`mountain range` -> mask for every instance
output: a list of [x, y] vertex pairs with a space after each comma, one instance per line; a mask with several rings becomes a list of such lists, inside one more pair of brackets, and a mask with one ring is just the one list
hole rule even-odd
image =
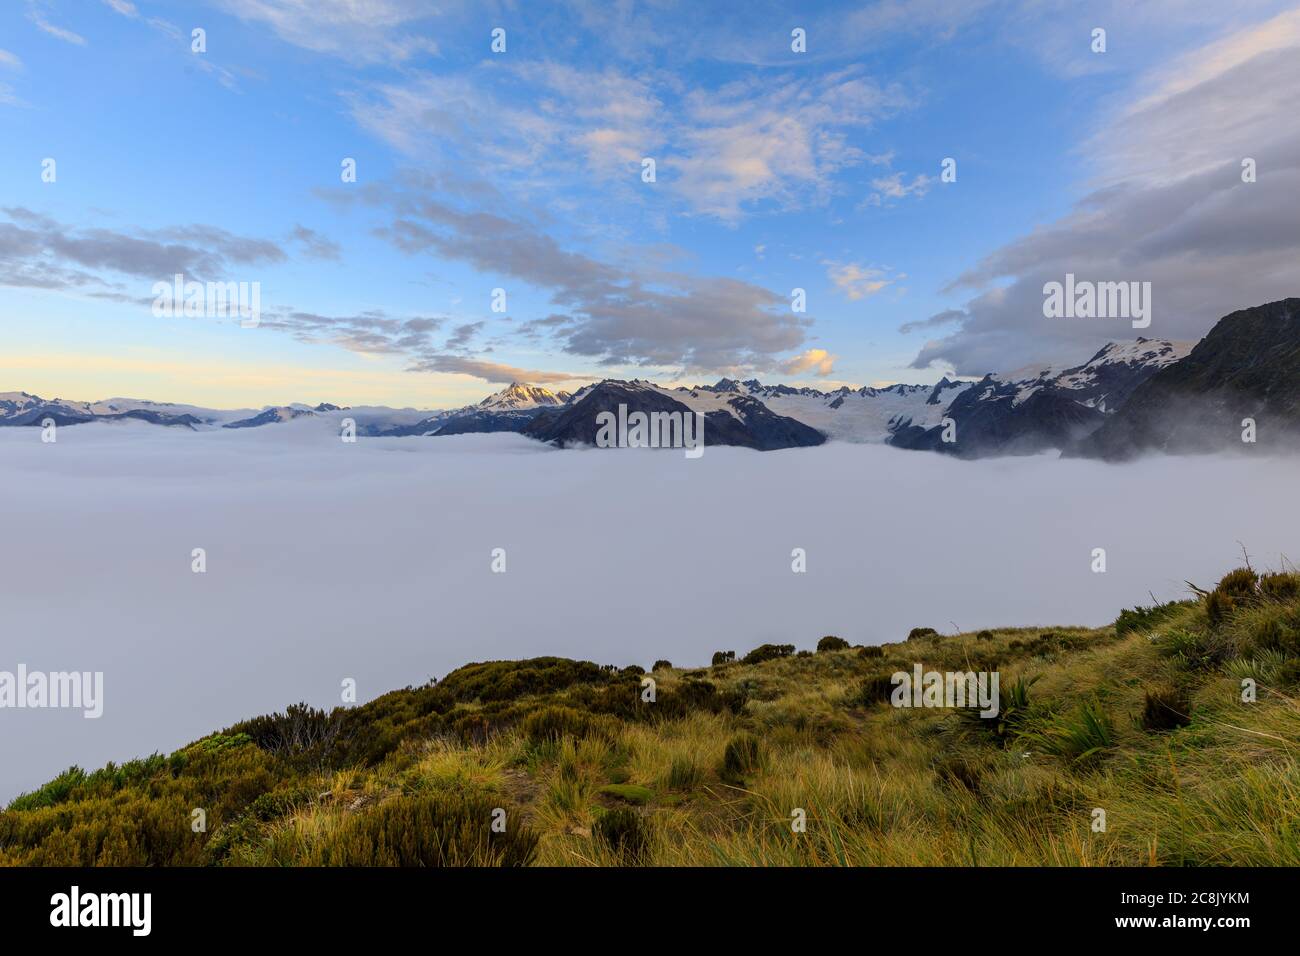
[[1300, 298], [1290, 298], [1229, 314], [1180, 361], [1167, 365], [1141, 383], [1118, 411], [1093, 432], [1064, 449], [1066, 454], [1123, 461], [1151, 451], [1175, 454], [1204, 453], [1231, 449], [1241, 452], [1248, 444], [1287, 449], [1300, 448]]
[[471, 406], [439, 411], [298, 404], [226, 411], [122, 398], [90, 403], [38, 397], [24, 392], [0, 393], [0, 427], [137, 419], [156, 425], [199, 430], [265, 427], [307, 417], [354, 418], [359, 435], [370, 437], [440, 436], [486, 432], [516, 432], [560, 447], [596, 444], [599, 414], [619, 411], [703, 416], [705, 445], [730, 445], [766, 450], [819, 445], [828, 440], [885, 444], [970, 458], [1061, 451], [1066, 455], [1121, 460], [1149, 451], [1185, 453], [1242, 448], [1243, 419], [1255, 421], [1259, 442], [1300, 449], [1300, 299], [1293, 298], [1231, 313], [1197, 344], [1141, 338], [1108, 344], [1082, 364], [1066, 367], [1036, 366], [965, 381], [944, 378], [932, 385], [818, 389], [724, 378], [713, 385], [666, 387], [644, 380], [605, 380], [569, 393], [517, 382]]

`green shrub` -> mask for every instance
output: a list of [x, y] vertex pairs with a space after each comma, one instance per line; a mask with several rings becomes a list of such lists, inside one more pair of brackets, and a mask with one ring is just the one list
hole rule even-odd
[[1114, 744], [1114, 729], [1112, 720], [1098, 699], [1094, 698], [1083, 703], [1075, 713], [1058, 717], [1040, 730], [1027, 733], [1024, 737], [1031, 745], [1048, 754], [1078, 765], [1095, 764]]
[[601, 814], [593, 826], [593, 835], [623, 862], [636, 865], [647, 861], [650, 838], [649, 826], [646, 820], [632, 808], [617, 808]]
[[505, 832], [499, 834], [492, 829], [497, 802], [486, 797], [435, 792], [394, 798], [365, 813], [351, 817], [320, 849], [320, 864], [335, 866], [525, 866], [533, 859], [539, 838], [530, 828], [507, 815]]
[[1224, 663], [1234, 653], [1231, 645], [1217, 632], [1192, 626], [1168, 630], [1158, 645], [1160, 654], [1173, 658], [1178, 665], [1191, 670], [1212, 670]]
[[859, 690], [857, 702], [865, 706], [869, 706], [881, 703], [889, 703], [895, 687], [891, 674], [876, 674], [865, 679]]
[[548, 694], [580, 683], [603, 684], [610, 680], [610, 672], [591, 662], [554, 657], [541, 657], [516, 661], [499, 661], [468, 664], [447, 674], [438, 686], [456, 701], [464, 703], [513, 700], [524, 696]]
[[1255, 603], [1259, 597], [1258, 586], [1259, 581], [1257, 573], [1248, 568], [1240, 568], [1230, 572], [1223, 577], [1213, 591], [1205, 597], [1205, 609], [1210, 625], [1215, 628], [1221, 627], [1241, 608]]
[[718, 651], [713, 653], [711, 661], [711, 666], [716, 666], [735, 661], [737, 652], [733, 651]]
[[992, 640], [994, 636], [990, 630], [985, 629], [978, 632], [977, 639], [983, 641]]
[[1258, 584], [1258, 589], [1261, 596], [1274, 601], [1283, 602], [1295, 601], [1300, 598], [1300, 573], [1273, 573], [1260, 576]]
[[1300, 655], [1300, 615], [1293, 612], [1288, 615], [1280, 614], [1273, 608], [1264, 609], [1264, 616], [1257, 620], [1251, 632], [1249, 641], [1239, 650], [1271, 650], [1290, 656]]
[[1258, 592], [1259, 578], [1258, 574], [1250, 568], [1239, 568], [1229, 572], [1220, 580], [1215, 590], [1228, 596], [1241, 600], [1248, 601], [1256, 597]]
[[[142, 759], [132, 760], [120, 765], [110, 762], [105, 767], [87, 774], [84, 781], [85, 790], [92, 793], [115, 792], [131, 786], [144, 784], [160, 777], [170, 777], [181, 771], [188, 761], [188, 756], [181, 750], [169, 758], [157, 753]], [[239, 743], [244, 744], [250, 742], [245, 738]]]
[[739, 733], [726, 744], [720, 776], [725, 782], [735, 785], [743, 785], [746, 778], [759, 770], [762, 764], [762, 751], [761, 742], [754, 736], [748, 733]]
[[1135, 631], [1149, 632], [1168, 619], [1177, 611], [1188, 606], [1194, 602], [1182, 601], [1173, 601], [1165, 603], [1159, 603], [1149, 606], [1136, 606], [1131, 609], [1122, 610], [1114, 625], [1117, 635], [1122, 636]]
[[1144, 729], [1154, 732], [1173, 730], [1190, 723], [1191, 703], [1182, 691], [1170, 684], [1146, 688], [1141, 724]]
[[1277, 670], [1277, 682], [1283, 686], [1292, 687], [1300, 683], [1300, 658], [1289, 658]]
[[671, 661], [661, 659], [654, 662], [652, 667], [652, 671], [669, 670], [673, 668]]
[[250, 805], [249, 812], [259, 822], [269, 822], [285, 816], [310, 803], [314, 794], [308, 788], [289, 788], [262, 794]]
[[329, 759], [336, 747], [343, 743], [345, 713], [341, 707], [327, 713], [303, 702], [286, 707], [285, 712], [259, 716], [236, 725], [224, 733], [212, 735], [191, 746], [209, 751], [239, 746], [250, 741], [261, 749], [283, 757]]
[[492, 725], [484, 713], [470, 712], [454, 717], [449, 724], [449, 728], [459, 741], [464, 744], [481, 746], [486, 743], [492, 734]]
[[1223, 670], [1225, 675], [1239, 680], [1249, 678], [1261, 683], [1273, 683], [1288, 658], [1282, 652], [1274, 650], [1258, 650], [1252, 656], [1235, 658], [1225, 663]]
[[763, 644], [746, 654], [741, 663], [748, 664], [757, 664], [790, 656], [794, 653], [795, 649], [794, 645], [788, 644]]
[[1205, 596], [1205, 610], [1207, 619], [1212, 627], [1221, 627], [1232, 615], [1236, 610], [1237, 602], [1229, 596], [1219, 591], [1214, 591]]
[[999, 708], [996, 716], [983, 717], [978, 707], [966, 707], [957, 711], [958, 717], [964, 721], [967, 728], [992, 735], [1004, 744], [1008, 743], [1024, 728], [1031, 713], [1030, 688], [1040, 677], [1036, 676], [1027, 680], [1022, 676], [1010, 683], [999, 678]]
[[727, 712], [739, 714], [744, 708], [748, 697], [745, 685], [737, 685], [725, 691], [719, 691], [716, 685], [706, 680], [693, 679], [681, 681], [670, 690], [659, 690], [655, 705], [642, 705], [632, 716], [638, 719], [654, 721], [663, 721], [683, 718], [694, 712], [720, 713]]
[[1291, 643], [1289, 630], [1277, 617], [1270, 616], [1257, 621], [1251, 632], [1251, 640], [1255, 649], [1264, 650], [1281, 651]]
[[907, 641], [920, 640], [932, 637], [938, 636], [938, 632], [935, 629], [927, 627], [919, 627], [911, 629], [907, 637]]
[[872, 659], [883, 658], [884, 652], [883, 647], [872, 645], [860, 647], [858, 654], [859, 658], [864, 659]]
[[821, 638], [818, 642], [816, 648], [818, 653], [844, 650], [850, 647], [849, 642], [837, 636], [828, 635]]
[[72, 791], [84, 781], [86, 774], [80, 767], [74, 765], [35, 791], [21, 795], [13, 799], [7, 808], [11, 811], [23, 811], [55, 806], [68, 798]]
[[521, 724], [521, 732], [526, 739], [534, 745], [558, 741], [567, 736], [580, 738], [586, 735], [590, 727], [590, 719], [589, 715], [569, 707], [558, 705], [550, 705], [542, 708], [528, 715]]

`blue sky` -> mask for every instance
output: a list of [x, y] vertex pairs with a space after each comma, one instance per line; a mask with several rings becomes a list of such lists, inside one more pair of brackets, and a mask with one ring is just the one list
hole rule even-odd
[[[1048, 326], [1033, 301], [1042, 276], [1065, 271], [1155, 281], [1161, 310], [1149, 336], [1195, 339], [1224, 312], [1293, 293], [1296, 150], [1284, 109], [1293, 88], [1298, 16], [1286, 4], [895, 2], [867, 4], [427, 3], [420, 0], [9, 0], [0, 11], [0, 387], [87, 400], [119, 395], [227, 406], [309, 401], [439, 407], [472, 401], [516, 378], [562, 387], [608, 376], [692, 384], [732, 374], [826, 387], [973, 375], [1041, 360], [1083, 360], [1107, 339], [1133, 337], [1125, 323]], [[253, 330], [223, 317], [155, 317], [151, 287], [179, 270], [198, 280], [260, 282], [262, 322]], [[1286, 241], [1248, 259], [1222, 237], [1275, 228]], [[1229, 172], [1257, 152], [1270, 168], [1249, 191]], [[956, 182], [939, 181], [943, 158], [957, 160]], [[790, 310], [793, 288], [807, 290], [807, 312]], [[356, 159], [357, 182], [341, 182], [343, 159]], [[806, 30], [807, 53], [791, 50], [792, 29]], [[1091, 50], [1093, 28], [1106, 29], [1106, 52]], [[645, 157], [656, 160], [656, 182], [641, 181]], [[507, 312], [491, 310], [495, 288], [506, 290]], [[491, 51], [493, 29], [505, 29], [505, 52]], [[205, 31], [206, 52], [192, 52], [193, 29]], [[56, 181], [41, 181], [44, 159], [55, 159]]]

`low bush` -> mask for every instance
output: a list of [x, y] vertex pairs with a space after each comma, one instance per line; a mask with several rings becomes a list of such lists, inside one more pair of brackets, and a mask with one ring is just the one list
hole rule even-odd
[[733, 737], [726, 745], [720, 775], [725, 782], [735, 785], [742, 785], [748, 777], [760, 769], [762, 762], [762, 749], [760, 741], [750, 733], [742, 733]]
[[992, 735], [1005, 745], [1015, 738], [1025, 727], [1031, 715], [1030, 688], [1040, 677], [1026, 679], [1022, 676], [1011, 682], [1000, 679], [998, 688], [999, 704], [997, 716], [984, 717], [978, 707], [966, 707], [957, 711], [958, 717], [964, 721], [967, 729]]
[[787, 657], [793, 654], [795, 650], [794, 645], [788, 644], [764, 644], [752, 650], [742, 659], [742, 663], [752, 665]]
[[566, 736], [580, 738], [586, 735], [590, 726], [590, 716], [567, 706], [551, 705], [535, 711], [527, 716], [521, 725], [520, 729], [526, 739], [534, 745], [557, 742]]
[[1190, 724], [1191, 703], [1183, 692], [1171, 685], [1160, 685], [1146, 688], [1141, 724], [1144, 729], [1154, 732], [1168, 731]]
[[468, 664], [447, 674], [437, 686], [460, 702], [513, 700], [523, 696], [548, 694], [580, 683], [603, 684], [610, 680], [610, 673], [594, 663], [555, 657], [540, 657], [516, 661], [499, 661]]
[[1266, 599], [1279, 602], [1293, 602], [1300, 598], [1300, 573], [1273, 573], [1264, 575], [1259, 578], [1258, 585], [1259, 594]]
[[860, 687], [857, 698], [857, 702], [865, 706], [869, 706], [882, 703], [889, 703], [895, 687], [891, 674], [875, 674], [864, 680]]
[[85, 780], [86, 774], [80, 767], [74, 765], [35, 791], [21, 795], [13, 799], [7, 808], [11, 811], [33, 810], [55, 806], [68, 798], [74, 788]]
[[260, 822], [268, 822], [278, 819], [294, 812], [300, 807], [307, 805], [314, 795], [309, 789], [300, 787], [283, 789], [263, 794], [255, 799], [249, 808], [249, 813]]
[[1073, 713], [1057, 717], [1041, 729], [1026, 733], [1025, 738], [1030, 745], [1046, 753], [1076, 765], [1089, 765], [1098, 761], [1114, 744], [1114, 729], [1112, 720], [1098, 699], [1094, 698], [1085, 702]]
[[843, 650], [850, 648], [849, 642], [837, 636], [828, 635], [821, 638], [818, 642], [816, 648], [818, 653]]
[[630, 808], [616, 808], [600, 815], [593, 827], [593, 836], [610, 850], [623, 863], [636, 865], [647, 861], [650, 839], [649, 824], [638, 812]]
[[526, 866], [533, 860], [539, 838], [530, 828], [507, 814], [505, 832], [494, 832], [492, 826], [499, 803], [486, 797], [443, 793], [424, 793], [390, 799], [370, 811], [350, 817], [311, 857], [319, 857], [301, 862], [333, 866], [412, 866], [435, 867], [464, 866]]
[[1240, 568], [1229, 572], [1223, 577], [1213, 591], [1206, 595], [1205, 602], [1206, 616], [1212, 628], [1220, 628], [1230, 620], [1238, 610], [1256, 602], [1259, 597], [1259, 577], [1251, 568]]
[[1131, 609], [1122, 609], [1115, 623], [1116, 634], [1122, 636], [1135, 631], [1150, 632], [1170, 618], [1173, 614], [1192, 603], [1187, 601], [1179, 602], [1158, 603], [1150, 606], [1136, 606]]

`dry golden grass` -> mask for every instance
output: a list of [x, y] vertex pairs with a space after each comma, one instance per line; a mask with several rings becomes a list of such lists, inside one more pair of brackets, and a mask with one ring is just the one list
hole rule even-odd
[[[456, 794], [505, 809], [509, 826], [536, 839], [535, 864], [561, 866], [620, 865], [630, 861], [600, 836], [602, 817], [624, 807], [645, 848], [635, 862], [649, 865], [920, 866], [1300, 865], [1300, 707], [1285, 681], [1260, 682], [1258, 702], [1242, 703], [1240, 673], [1273, 675], [1296, 662], [1292, 651], [1256, 647], [1260, 634], [1275, 639], [1269, 615], [1300, 621], [1300, 602], [1269, 599], [1210, 630], [1200, 603], [1173, 609], [1156, 626], [1117, 633], [1114, 628], [1002, 629], [985, 639], [967, 633], [887, 645], [881, 658], [863, 658], [853, 649], [704, 669], [720, 693], [744, 690], [740, 711], [697, 709], [663, 721], [594, 714], [579, 736], [531, 740], [517, 723], [476, 743], [446, 732], [406, 740], [373, 766], [286, 774], [298, 795], [266, 819], [228, 814], [219, 862], [247, 865], [295, 865], [330, 861], [340, 840], [357, 839], [355, 821], [383, 806], [391, 819], [412, 800]], [[946, 710], [902, 709], [862, 701], [859, 688], [869, 675], [910, 669], [916, 661], [933, 670], [986, 670], [997, 664], [1004, 689], [1017, 678], [1031, 680], [1029, 717], [1018, 733], [1001, 739]], [[0, 814], [31, 844], [25, 856], [0, 848], [0, 862], [58, 861], [59, 854], [40, 850], [68, 843], [46, 810], [32, 807]], [[1177, 682], [1191, 701], [1191, 723], [1165, 733], [1145, 730], [1141, 721], [1147, 688]], [[582, 707], [580, 687], [517, 700], [518, 707]], [[759, 741], [754, 765], [728, 766], [728, 743], [743, 733]], [[670, 694], [693, 680], [679, 669], [655, 672], [661, 693]], [[1206, 667], [1199, 656], [1227, 646], [1229, 661]], [[1101, 730], [1083, 721], [1085, 705], [1105, 721]], [[261, 774], [275, 772], [245, 756], [231, 756]], [[1071, 756], [1101, 740], [1098, 751], [1081, 760]]]

